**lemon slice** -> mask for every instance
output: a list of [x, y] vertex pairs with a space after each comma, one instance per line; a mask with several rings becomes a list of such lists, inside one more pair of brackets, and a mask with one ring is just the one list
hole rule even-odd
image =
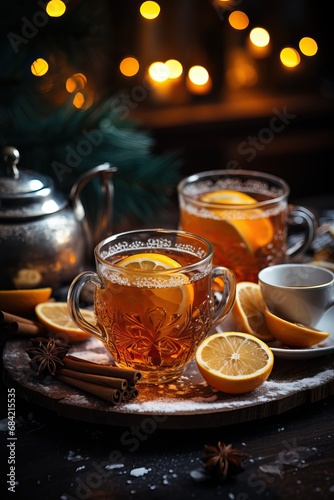
[[[192, 304], [194, 296], [193, 287], [187, 276], [181, 273], [176, 273], [170, 282], [170, 277], [156, 272], [182, 267], [177, 261], [168, 256], [158, 253], [142, 253], [126, 257], [116, 265], [130, 270], [143, 272], [146, 278], [155, 276], [155, 285], [149, 288], [150, 301], [154, 306], [163, 308], [174, 314], [183, 314], [186, 308]], [[135, 276], [138, 278], [138, 274]], [[137, 296], [140, 298], [140, 294]]]
[[255, 389], [264, 383], [268, 378], [273, 368], [274, 362], [274, 357], [272, 352], [268, 345], [256, 337], [247, 333], [237, 332], [219, 332], [208, 337], [202, 341], [197, 350], [195, 358], [199, 370], [203, 377], [209, 385], [216, 389], [226, 393], [235, 394], [240, 394], [249, 392]]
[[202, 201], [206, 202], [224, 204], [250, 204], [257, 203], [255, 199], [245, 193], [240, 191], [230, 190], [219, 190], [204, 194], [201, 198]]
[[154, 271], [163, 270], [180, 267], [182, 266], [178, 262], [166, 255], [157, 253], [143, 253], [129, 256], [122, 260], [116, 264], [121, 267], [125, 267], [130, 269], [137, 270], [149, 271], [154, 270]]
[[[35, 308], [35, 313], [40, 322], [46, 327], [48, 331], [63, 339], [69, 343], [79, 342], [88, 339], [91, 335], [82, 330], [74, 323], [69, 314], [68, 307], [66, 302], [46, 302], [38, 304]], [[95, 324], [95, 313], [91, 310], [86, 309], [81, 309], [83, 317], [90, 323]]]
[[234, 304], [232, 308], [232, 315], [236, 325], [239, 330], [253, 335], [266, 342], [270, 341], [274, 339], [272, 332], [269, 329], [266, 322], [264, 314], [266, 309], [266, 305], [263, 298], [260, 287], [257, 283], [249, 282], [237, 282], [236, 291], [236, 295]]
[[264, 313], [266, 323], [273, 336], [283, 344], [287, 346], [302, 348], [306, 348], [319, 343], [328, 338], [330, 334], [307, 326], [287, 321], [273, 314], [267, 309]]
[[46, 288], [27, 289], [5, 290], [0, 290], [0, 309], [9, 313], [21, 316], [29, 315], [34, 313], [35, 307], [38, 303], [47, 301], [51, 296], [52, 292], [52, 288], [48, 287]]
[[[258, 208], [256, 209], [247, 209], [247, 219], [235, 219], [226, 221], [226, 210], [213, 209], [213, 212], [227, 223], [227, 222], [234, 226], [247, 246], [254, 253], [258, 248], [266, 246], [272, 239], [274, 235], [273, 227], [271, 221], [267, 218], [263, 216], [263, 210]], [[201, 198], [201, 201], [212, 203], [228, 205], [249, 205], [256, 204], [257, 200], [242, 192], [231, 190], [219, 190], [204, 194]]]

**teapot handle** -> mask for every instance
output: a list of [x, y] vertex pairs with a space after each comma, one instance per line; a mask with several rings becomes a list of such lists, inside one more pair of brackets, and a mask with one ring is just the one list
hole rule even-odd
[[112, 231], [113, 213], [113, 203], [114, 189], [112, 179], [113, 174], [117, 172], [117, 168], [108, 163], [104, 163], [89, 170], [78, 177], [78, 178], [72, 187], [69, 194], [69, 200], [77, 214], [77, 216], [85, 223], [85, 215], [80, 198], [80, 194], [82, 190], [90, 181], [96, 177], [101, 177], [101, 191], [103, 199], [100, 205], [98, 214], [96, 218], [98, 222], [94, 224], [95, 230], [87, 228], [89, 236], [91, 234], [91, 247], [95, 246], [100, 241], [109, 233]]

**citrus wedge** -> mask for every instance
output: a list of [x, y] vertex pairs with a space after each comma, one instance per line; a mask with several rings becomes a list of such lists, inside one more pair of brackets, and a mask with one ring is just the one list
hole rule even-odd
[[311, 327], [287, 321], [273, 314], [267, 309], [264, 313], [266, 323], [273, 336], [283, 344], [287, 346], [301, 348], [306, 348], [321, 342], [329, 337], [329, 332], [324, 332]]
[[[264, 217], [262, 209], [247, 209], [247, 218], [230, 219], [226, 220], [226, 210], [220, 210], [217, 208], [212, 211], [222, 219], [233, 225], [247, 246], [254, 253], [257, 249], [265, 246], [270, 243], [274, 235], [273, 227], [271, 221], [266, 217]], [[235, 210], [235, 205], [249, 205], [258, 203], [255, 199], [245, 193], [232, 190], [219, 190], [204, 194], [201, 198], [202, 201], [219, 205], [233, 205]], [[240, 207], [240, 213], [244, 212]]]
[[218, 390], [226, 393], [235, 394], [240, 394], [249, 392], [255, 389], [264, 383], [268, 378], [273, 368], [274, 358], [272, 351], [264, 342], [250, 334], [238, 332], [220, 332], [207, 337], [198, 347], [195, 358], [199, 370], [203, 377], [209, 385]]
[[202, 201], [213, 203], [228, 204], [251, 204], [256, 203], [255, 199], [245, 193], [240, 191], [230, 190], [219, 190], [217, 191], [209, 192], [203, 195], [201, 198]]
[[[182, 314], [187, 307], [193, 302], [193, 289], [192, 285], [189, 281], [188, 277], [181, 273], [176, 273], [173, 277], [171, 282], [170, 277], [156, 272], [182, 267], [177, 261], [166, 255], [157, 253], [143, 253], [130, 256], [117, 263], [117, 265], [134, 271], [142, 271], [146, 278], [148, 277], [152, 278], [154, 273], [154, 286], [150, 287], [148, 295], [153, 306], [160, 307], [167, 310], [173, 314]], [[138, 293], [138, 300], [142, 296]], [[140, 279], [137, 273], [136, 278]]]
[[[35, 312], [38, 319], [47, 329], [50, 332], [61, 338], [66, 342], [71, 343], [79, 342], [88, 339], [90, 335], [82, 330], [74, 323], [69, 314], [68, 307], [66, 302], [44, 302], [39, 304], [35, 308]], [[94, 312], [91, 310], [86, 309], [81, 309], [82, 314], [87, 321], [93, 324], [96, 324]]]
[[174, 268], [181, 267], [179, 263], [175, 260], [163, 254], [155, 253], [143, 253], [139, 254], [131, 255], [122, 260], [116, 264], [121, 267], [125, 267], [129, 269], [146, 271], [155, 270], [153, 271], [164, 270]]
[[46, 302], [51, 296], [52, 292], [52, 288], [48, 287], [47, 288], [27, 289], [5, 290], [0, 290], [0, 309], [9, 313], [21, 316], [29, 315], [34, 313], [35, 306], [41, 302]]
[[266, 322], [264, 314], [266, 309], [266, 305], [261, 292], [260, 287], [257, 283], [249, 282], [238, 282], [236, 288], [236, 296], [232, 311], [232, 315], [235, 323], [238, 329], [243, 332], [249, 333], [266, 342], [273, 340], [274, 337]]

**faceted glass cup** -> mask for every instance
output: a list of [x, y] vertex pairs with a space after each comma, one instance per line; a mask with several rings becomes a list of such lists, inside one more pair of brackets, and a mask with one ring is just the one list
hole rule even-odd
[[[310, 245], [316, 232], [316, 221], [311, 211], [304, 207], [288, 205], [289, 186], [283, 179], [266, 173], [244, 170], [213, 170], [192, 175], [182, 180], [178, 185], [179, 205], [179, 228], [202, 236], [210, 241], [214, 249], [214, 264], [227, 267], [233, 271], [238, 282], [243, 281], [257, 282], [258, 274], [260, 270], [270, 265], [284, 263], [299, 257]], [[289, 247], [287, 237], [289, 229], [298, 230], [298, 241]]]
[[[200, 236], [177, 230], [148, 229], [127, 232], [111, 236], [97, 245], [95, 249], [96, 271], [84, 271], [73, 280], [68, 293], [68, 304], [71, 317], [80, 328], [101, 340], [112, 356], [117, 366], [141, 371], [141, 382], [158, 384], [176, 379], [182, 374], [184, 368], [193, 358], [198, 345], [208, 334], [212, 328], [220, 323], [231, 310], [235, 297], [235, 277], [231, 271], [223, 267], [212, 267], [213, 250], [211, 244]], [[80, 295], [82, 288], [89, 284], [94, 284], [94, 306], [96, 325], [87, 322], [80, 311]], [[156, 260], [157, 266], [143, 270], [126, 262]]]

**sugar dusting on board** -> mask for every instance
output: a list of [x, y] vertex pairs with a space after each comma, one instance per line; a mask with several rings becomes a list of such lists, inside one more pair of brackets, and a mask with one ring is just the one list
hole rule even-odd
[[[319, 363], [319, 358], [312, 360], [303, 361], [275, 359], [273, 371], [268, 380], [261, 386], [249, 394], [233, 395], [224, 394], [208, 386], [198, 371], [195, 361], [190, 362], [183, 374], [178, 380], [171, 383], [154, 386], [138, 383], [138, 389], [139, 393], [136, 399], [114, 406], [107, 403], [57, 381], [50, 376], [39, 380], [29, 366], [29, 359], [24, 349], [30, 345], [26, 340], [6, 344], [4, 351], [4, 364], [13, 379], [22, 385], [46, 395], [51, 396], [77, 407], [88, 407], [107, 412], [130, 414], [161, 415], [186, 415], [211, 413], [237, 410], [283, 399], [306, 390], [311, 390], [334, 381], [334, 356], [324, 356]], [[73, 345], [69, 353], [81, 358], [100, 363], [110, 363], [111, 359], [106, 349], [99, 340], [91, 338], [87, 341]]]

